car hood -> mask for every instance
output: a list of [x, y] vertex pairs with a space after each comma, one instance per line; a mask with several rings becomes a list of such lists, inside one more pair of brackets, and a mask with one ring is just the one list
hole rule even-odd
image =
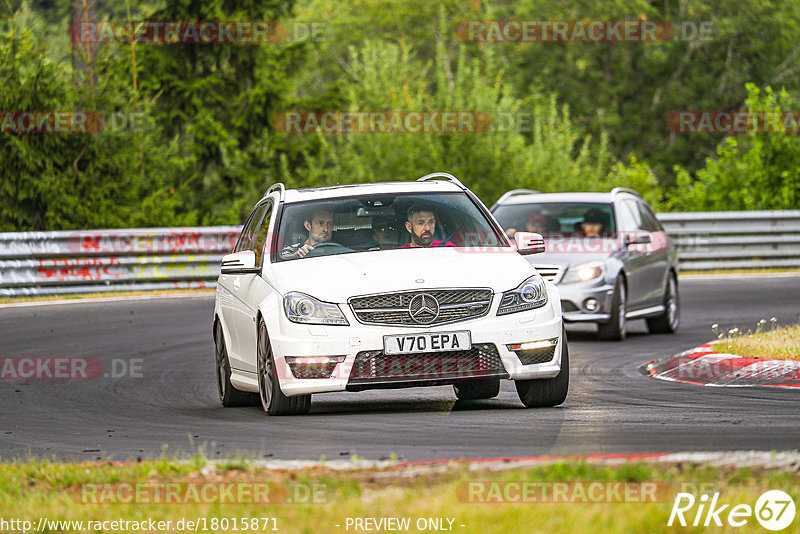
[[352, 296], [407, 290], [459, 287], [489, 287], [496, 293], [513, 289], [533, 274], [533, 270], [524, 257], [509, 249], [499, 252], [478, 252], [448, 247], [430, 249], [412, 250], [392, 250], [345, 254], [288, 261], [273, 264], [274, 281], [279, 292], [284, 295], [291, 291], [299, 291], [329, 302], [344, 303]]

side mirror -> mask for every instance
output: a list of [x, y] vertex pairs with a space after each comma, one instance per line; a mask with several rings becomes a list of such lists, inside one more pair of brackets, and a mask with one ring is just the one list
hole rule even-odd
[[256, 274], [260, 272], [260, 268], [255, 267], [255, 253], [251, 250], [244, 251], [228, 254], [223, 257], [221, 263], [221, 274]]
[[517, 250], [521, 255], [527, 255], [541, 253], [545, 252], [545, 244], [543, 236], [537, 233], [525, 232], [518, 231], [514, 235], [514, 239]]
[[651, 235], [644, 233], [636, 233], [632, 234], [625, 234], [624, 240], [623, 242], [625, 247], [632, 245], [648, 244], [651, 243]]

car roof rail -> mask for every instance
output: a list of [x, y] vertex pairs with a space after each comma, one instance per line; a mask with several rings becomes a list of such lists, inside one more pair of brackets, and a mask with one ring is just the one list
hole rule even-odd
[[274, 191], [277, 190], [279, 191], [279, 200], [282, 201], [284, 200], [286, 188], [282, 182], [279, 182], [274, 184], [265, 192], [264, 197], [266, 197]]
[[495, 204], [499, 204], [503, 202], [509, 198], [516, 196], [531, 194], [540, 194], [540, 191], [529, 189], [516, 189], [507, 192], [498, 199]]
[[611, 194], [613, 196], [614, 196], [621, 193], [626, 193], [631, 194], [639, 198], [642, 198], [640, 194], [636, 191], [632, 189], [628, 188], [620, 187], [619, 187], [612, 189]]
[[443, 172], [434, 172], [421, 177], [416, 180], [419, 182], [426, 181], [436, 179], [443, 179], [452, 183], [465, 190], [467, 189], [461, 181], [451, 174]]

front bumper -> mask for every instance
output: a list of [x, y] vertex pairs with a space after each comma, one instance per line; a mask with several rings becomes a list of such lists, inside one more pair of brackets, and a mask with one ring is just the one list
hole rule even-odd
[[[561, 367], [562, 325], [559, 291], [548, 283], [549, 300], [545, 306], [536, 310], [500, 316], [495, 316], [500, 299], [496, 294], [488, 314], [479, 318], [433, 327], [402, 327], [363, 325], [357, 321], [347, 305], [340, 306], [351, 326], [302, 325], [289, 322], [280, 312], [273, 317], [279, 328], [271, 330], [270, 339], [283, 393], [288, 396], [323, 392], [356, 391], [366, 389], [443, 385], [474, 378], [542, 379], [556, 377]], [[440, 352], [421, 357], [383, 355], [383, 335], [414, 334], [428, 332], [451, 332], [469, 330], [473, 347], [485, 347], [486, 351], [473, 357], [476, 365], [467, 369], [454, 353]], [[299, 357], [343, 357], [344, 361], [335, 365], [328, 378], [297, 378], [286, 358]], [[558, 339], [552, 359], [546, 362], [524, 365], [516, 353], [508, 349], [507, 345], [533, 342]], [[365, 373], [365, 366], [377, 364], [365, 360], [365, 354], [379, 357], [384, 370], [394, 365], [398, 372], [387, 379], [386, 372]]]
[[[593, 281], [558, 285], [561, 296], [561, 304], [564, 322], [607, 322], [611, 317], [610, 313], [614, 290], [614, 286], [601, 279]], [[586, 304], [588, 299], [594, 299], [597, 303], [596, 309], [590, 311]]]

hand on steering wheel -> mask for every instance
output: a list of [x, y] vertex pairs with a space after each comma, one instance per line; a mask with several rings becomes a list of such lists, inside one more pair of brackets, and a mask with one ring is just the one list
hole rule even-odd
[[[351, 251], [353, 250], [338, 243], [330, 241], [316, 244], [306, 255], [306, 257], [311, 257], [325, 255], [326, 253], [323, 249], [327, 247], [338, 247], [347, 251]], [[319, 250], [319, 252], [315, 251]]]

